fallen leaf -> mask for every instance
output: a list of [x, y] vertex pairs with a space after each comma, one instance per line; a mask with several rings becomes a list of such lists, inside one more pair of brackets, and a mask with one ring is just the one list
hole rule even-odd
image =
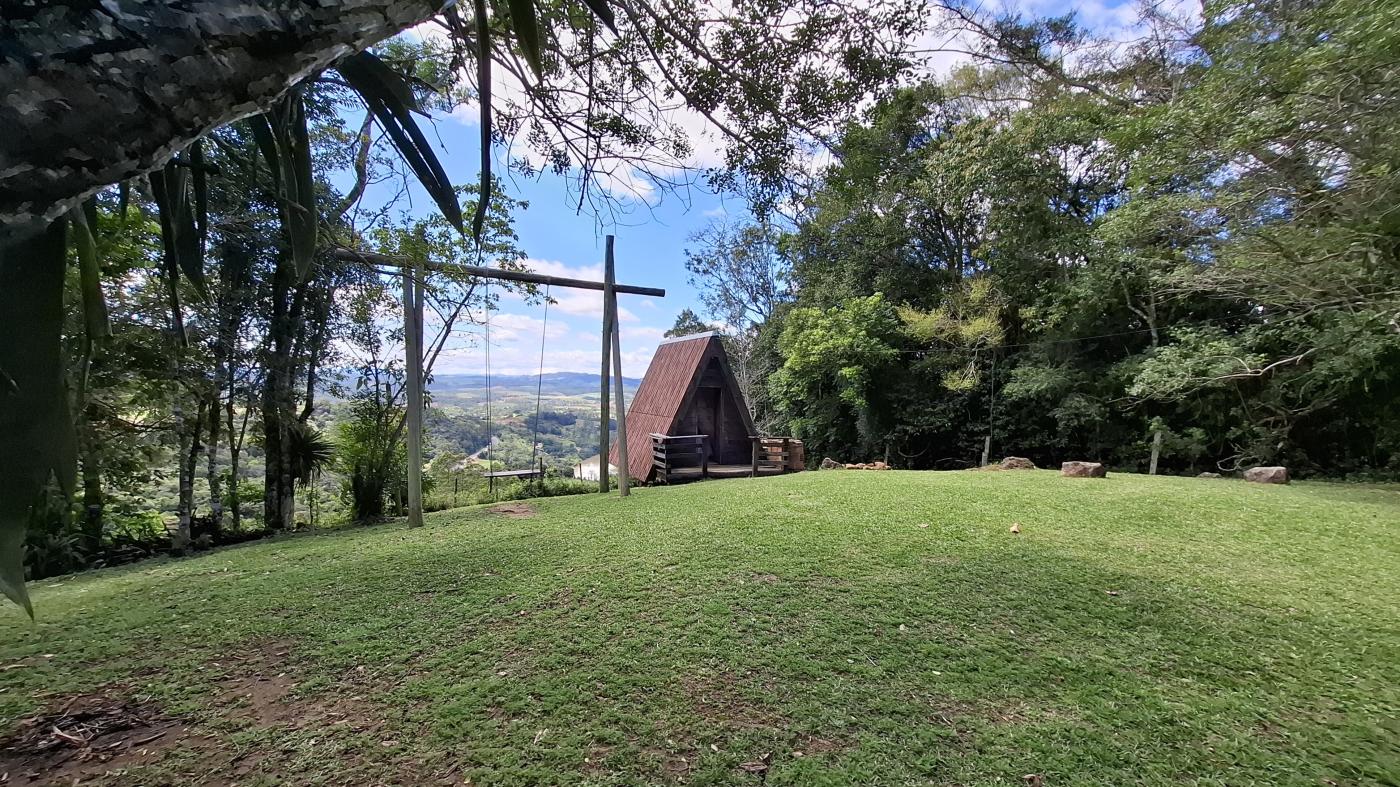
[[769, 766], [763, 762], [749, 762], [741, 763], [739, 768], [749, 773], [762, 773], [767, 771]]
[[1010, 528], [1010, 532], [1014, 534], [1019, 534], [1021, 531], [1019, 523], [1013, 523]]
[[1121, 591], [1114, 590], [1105, 590], [1106, 594], [1110, 596], [1119, 596]]
[[1042, 787], [1043, 783], [1043, 777], [1038, 774], [1028, 774], [1023, 777], [1023, 781], [1030, 787]]
[[922, 529], [927, 529], [930, 525], [927, 523], [922, 523], [917, 526]]
[[710, 749], [714, 752], [718, 753], [719, 749], [717, 745], [712, 743], [711, 745], [710, 743]]
[[898, 628], [899, 632], [907, 632], [908, 630], [907, 626], [904, 624], [900, 624]]
[[534, 737], [533, 744], [539, 744], [549, 731], [549, 728], [539, 730]]

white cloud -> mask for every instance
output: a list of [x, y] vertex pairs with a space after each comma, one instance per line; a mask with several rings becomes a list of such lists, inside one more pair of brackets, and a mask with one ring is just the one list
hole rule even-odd
[[[599, 291], [568, 288], [556, 288], [549, 292], [555, 302], [550, 305], [551, 313], [561, 312], [568, 315], [596, 317], [600, 324], [602, 319], [603, 293]], [[582, 266], [572, 266], [559, 261], [530, 258], [524, 261], [525, 266], [536, 273], [563, 278], [570, 278], [601, 282], [605, 276], [604, 265], [600, 263]], [[625, 306], [619, 305], [618, 314], [620, 323], [638, 322], [640, 318]], [[517, 292], [501, 292], [501, 301], [520, 301], [521, 297]]]

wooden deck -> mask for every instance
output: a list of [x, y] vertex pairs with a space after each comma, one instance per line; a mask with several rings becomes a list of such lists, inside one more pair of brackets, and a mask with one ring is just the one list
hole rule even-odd
[[733, 463], [732, 450], [727, 463], [713, 463], [708, 445], [709, 436], [701, 434], [683, 435], [664, 435], [654, 432], [651, 436], [654, 480], [660, 483], [682, 482], [710, 478], [730, 478], [775, 475], [802, 470], [800, 455], [801, 443], [791, 438], [749, 437], [751, 460], [748, 464]]
[[[709, 464], [707, 474], [702, 474], [702, 467], [682, 467], [672, 468], [668, 474], [670, 483], [679, 483], [707, 479], [718, 479], [748, 477], [752, 476], [752, 466], [748, 464]], [[785, 472], [781, 468], [762, 465], [759, 469], [759, 476], [779, 475]]]

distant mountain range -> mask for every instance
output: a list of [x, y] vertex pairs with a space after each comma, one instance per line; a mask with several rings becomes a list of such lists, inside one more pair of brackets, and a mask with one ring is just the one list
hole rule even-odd
[[[597, 394], [599, 389], [599, 379], [597, 373], [573, 372], [556, 372], [540, 375], [491, 375], [491, 386], [493, 390], [528, 390], [531, 394], [536, 390], [537, 380], [542, 384], [544, 394], [566, 395]], [[429, 388], [438, 393], [469, 392], [484, 390], [487, 383], [486, 376], [478, 374], [440, 374], [434, 375]], [[624, 378], [624, 387], [632, 391], [640, 383], [640, 379]]]

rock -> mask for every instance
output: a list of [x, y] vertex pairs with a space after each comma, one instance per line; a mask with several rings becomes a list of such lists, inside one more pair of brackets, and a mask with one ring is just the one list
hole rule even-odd
[[890, 468], [886, 462], [880, 461], [876, 461], [868, 466], [868, 469], [877, 470], [889, 470]]
[[861, 469], [861, 466], [853, 463], [848, 463], [843, 466], [843, 468], [849, 470]]
[[1196, 477], [1198, 478], [1215, 479], [1222, 478], [1222, 474], [1211, 472], [1202, 472]]
[[1105, 478], [1107, 473], [1105, 466], [1101, 463], [1077, 461], [1062, 462], [1061, 472], [1062, 476], [1069, 477], [1092, 478]]
[[822, 470], [827, 470], [844, 469], [844, 465], [836, 461], [829, 457], [825, 457], [818, 468]]
[[1277, 466], [1265, 466], [1252, 468], [1245, 471], [1244, 476], [1245, 480], [1258, 483], [1275, 484], [1286, 484], [1290, 483], [1289, 473], [1287, 467]]
[[1012, 456], [1004, 458], [999, 465], [1002, 470], [1017, 470], [1024, 469], [1033, 470], [1038, 468], [1031, 460], [1025, 458]]

